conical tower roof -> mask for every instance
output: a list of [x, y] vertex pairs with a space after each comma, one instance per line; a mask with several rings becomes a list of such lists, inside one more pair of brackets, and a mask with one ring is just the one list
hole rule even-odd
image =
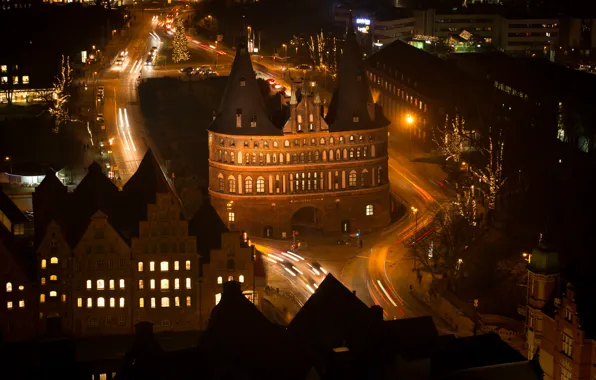
[[383, 125], [381, 118], [375, 122], [370, 116], [368, 110], [368, 103], [372, 101], [372, 97], [366, 81], [366, 76], [360, 50], [355, 36], [351, 12], [350, 12], [347, 36], [340, 59], [339, 66], [338, 85], [334, 92], [326, 118], [325, 118], [330, 127], [330, 131], [336, 131], [366, 129], [376, 128]]
[[[209, 129], [214, 132], [235, 135], [282, 135], [282, 130], [274, 126], [267, 115], [257, 82], [248, 50], [246, 37], [242, 37], [236, 50], [236, 54], [221, 104], [214, 120]], [[240, 113], [240, 122], [238, 125], [237, 118]]]

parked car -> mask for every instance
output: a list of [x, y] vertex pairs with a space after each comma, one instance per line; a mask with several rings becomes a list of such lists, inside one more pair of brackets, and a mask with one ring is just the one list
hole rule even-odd
[[198, 68], [198, 73], [202, 75], [204, 75], [211, 71], [213, 71], [212, 70], [211, 66], [207, 65], [203, 65]]
[[104, 122], [104, 118], [103, 114], [97, 114], [96, 118], [96, 122], [100, 123], [101, 124], [105, 123]]
[[187, 75], [191, 75], [195, 74], [196, 71], [195, 70], [193, 67], [188, 67], [180, 69], [180, 72], [185, 74]]

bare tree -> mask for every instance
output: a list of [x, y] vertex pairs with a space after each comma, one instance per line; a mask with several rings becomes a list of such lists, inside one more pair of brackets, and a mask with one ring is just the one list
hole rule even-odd
[[470, 226], [475, 227], [477, 226], [477, 211], [476, 190], [474, 184], [468, 188], [463, 188], [457, 192], [455, 201], [453, 201], [457, 214], [464, 218]]
[[55, 118], [55, 126], [53, 132], [58, 133], [61, 125], [71, 120], [69, 110], [69, 102], [70, 96], [69, 92], [71, 83], [71, 75], [72, 71], [69, 58], [62, 55], [60, 72], [55, 78], [53, 85], [52, 102], [49, 109], [50, 114]]
[[326, 40], [324, 36], [322, 30], [320, 34], [315, 35], [315, 37], [311, 36], [307, 44], [309, 51], [310, 56], [316, 68], [322, 67], [323, 63], [323, 59], [324, 55], [323, 53], [326, 49]]
[[457, 163], [459, 163], [464, 149], [464, 142], [467, 137], [465, 135], [465, 120], [457, 114], [453, 120], [450, 120], [449, 115], [446, 115], [445, 125], [443, 129], [438, 128], [434, 140], [438, 147], [441, 155], [444, 156], [446, 161], [452, 160]]
[[470, 167], [470, 170], [473, 175], [481, 184], [479, 187], [486, 195], [488, 199], [488, 210], [494, 210], [495, 208], [496, 197], [503, 186], [506, 180], [504, 176], [502, 167], [504, 151], [504, 142], [502, 136], [502, 130], [499, 131], [496, 141], [493, 137], [490, 128], [489, 130], [489, 142], [488, 149], [483, 149], [483, 154], [487, 155], [488, 163], [484, 167], [477, 169]]

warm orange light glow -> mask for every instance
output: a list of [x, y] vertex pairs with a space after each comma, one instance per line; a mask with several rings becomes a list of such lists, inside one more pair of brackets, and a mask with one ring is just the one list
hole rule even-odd
[[415, 120], [413, 116], [409, 114], [407, 114], [406, 119], [406, 123], [410, 125], [413, 125]]

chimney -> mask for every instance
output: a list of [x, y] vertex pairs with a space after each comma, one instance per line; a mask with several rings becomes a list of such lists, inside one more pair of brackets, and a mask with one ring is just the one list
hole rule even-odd
[[373, 121], [375, 120], [376, 106], [374, 102], [370, 101], [367, 103], [367, 107], [370, 119]]
[[370, 310], [372, 314], [373, 320], [377, 322], [381, 322], [384, 320], [383, 315], [383, 309], [381, 306], [377, 305], [374, 305], [370, 307]]
[[356, 295], [356, 290], [353, 290], [352, 292], [355, 297]]

